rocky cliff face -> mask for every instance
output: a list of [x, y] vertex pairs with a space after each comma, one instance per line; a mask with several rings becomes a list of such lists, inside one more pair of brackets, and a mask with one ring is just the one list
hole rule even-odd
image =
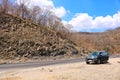
[[47, 27], [38, 25], [31, 21], [25, 20], [13, 15], [5, 14], [0, 13], [0, 58], [3, 59], [15, 59], [17, 57], [22, 57], [31, 58], [37, 56], [37, 57], [46, 56], [54, 56], [63, 55], [70, 56], [74, 54], [78, 54], [78, 50], [75, 47], [70, 41], [63, 39], [59, 37], [58, 37], [56, 32]]

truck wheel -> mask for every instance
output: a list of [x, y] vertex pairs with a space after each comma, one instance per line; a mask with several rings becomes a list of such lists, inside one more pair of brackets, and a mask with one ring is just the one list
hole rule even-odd
[[86, 64], [89, 64], [89, 62], [86, 62]]

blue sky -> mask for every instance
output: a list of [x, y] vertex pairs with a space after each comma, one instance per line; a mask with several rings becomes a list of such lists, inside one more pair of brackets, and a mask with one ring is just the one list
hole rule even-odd
[[[77, 31], [94, 32], [101, 32], [105, 31], [109, 29], [113, 29], [119, 27], [120, 25], [120, 0], [28, 0], [26, 1], [30, 1], [32, 6], [38, 5], [36, 6], [44, 7], [48, 8], [55, 13], [56, 16], [60, 17], [63, 21], [64, 24], [70, 24], [74, 27], [71, 29]], [[17, 1], [17, 4], [19, 0], [14, 0], [12, 1]]]
[[[119, 13], [120, 9], [120, 0], [73, 0], [75, 1], [71, 0], [53, 0], [53, 2], [55, 5], [55, 7], [62, 6], [66, 9], [67, 13], [63, 18], [62, 16], [62, 19], [73, 25], [73, 29], [76, 31], [80, 31], [95, 32], [101, 32], [105, 31], [109, 29], [113, 29], [120, 26], [120, 20], [119, 22], [120, 16], [119, 17], [120, 11]], [[84, 18], [85, 19], [80, 19], [80, 18]], [[77, 13], [77, 17], [76, 15]]]
[[[71, 20], [71, 17], [75, 15], [77, 13], [87, 13], [91, 16], [95, 17], [96, 16], [103, 16], [112, 15], [118, 12], [119, 10], [120, 12], [120, 0], [73, 0], [75, 1], [71, 0], [53, 0], [53, 2], [55, 5], [55, 7], [62, 6], [67, 10], [71, 11], [70, 12], [67, 16], [66, 14], [67, 17], [69, 14]], [[66, 18], [66, 20], [70, 20], [68, 19]]]

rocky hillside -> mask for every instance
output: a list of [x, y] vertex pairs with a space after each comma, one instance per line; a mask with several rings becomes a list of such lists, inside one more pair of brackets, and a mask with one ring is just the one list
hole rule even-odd
[[90, 52], [91, 51], [102, 50], [106, 50], [110, 52], [112, 54], [120, 54], [120, 28], [116, 28], [116, 29], [105, 31], [107, 32], [95, 33], [91, 33], [83, 32], [75, 33], [74, 35], [78, 36], [76, 37], [78, 38], [73, 40], [77, 45], [82, 47], [89, 51]]
[[74, 44], [73, 44], [69, 41], [58, 36], [57, 32], [54, 31], [47, 27], [38, 25], [31, 21], [26, 20], [19, 18], [19, 17], [8, 14], [4, 14], [0, 13], [0, 59], [14, 59], [18, 57], [30, 58], [34, 57], [51, 56], [56, 56], [60, 55], [69, 56], [76, 54], [78, 54], [78, 50], [76, 49]]

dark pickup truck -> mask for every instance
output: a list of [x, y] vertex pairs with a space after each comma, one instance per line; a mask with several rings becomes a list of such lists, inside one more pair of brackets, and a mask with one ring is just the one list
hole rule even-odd
[[85, 58], [86, 64], [96, 63], [100, 64], [101, 63], [107, 63], [109, 59], [109, 53], [106, 51], [96, 51], [98, 52], [93, 52], [91, 53]]

